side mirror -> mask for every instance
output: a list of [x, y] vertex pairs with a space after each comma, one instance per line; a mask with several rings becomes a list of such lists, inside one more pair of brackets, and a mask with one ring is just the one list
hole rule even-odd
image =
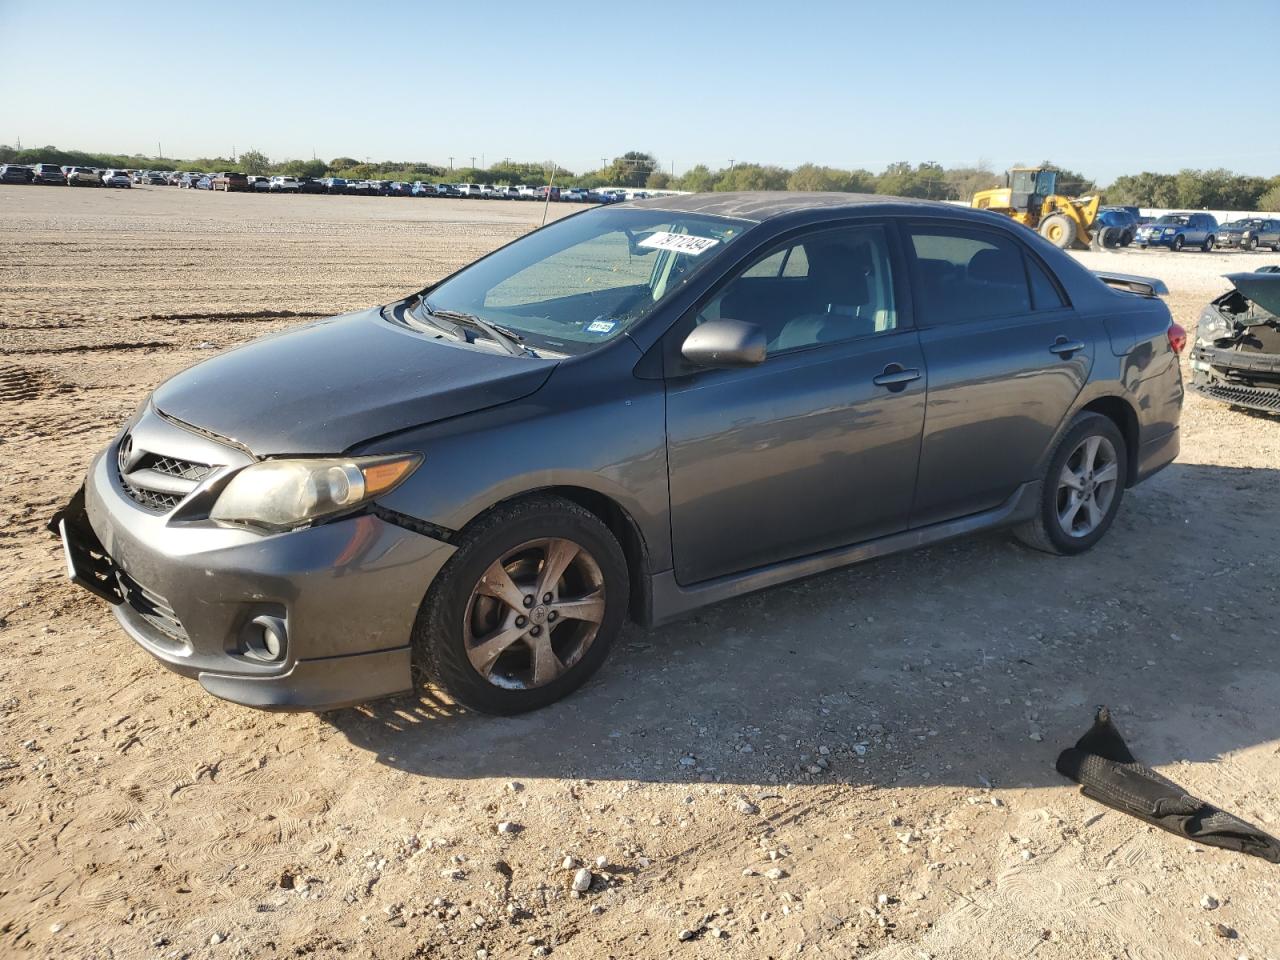
[[720, 319], [706, 322], [695, 328], [682, 344], [681, 353], [686, 360], [698, 366], [707, 367], [741, 367], [757, 365], [765, 360], [767, 343], [764, 331], [755, 324], [729, 319]]

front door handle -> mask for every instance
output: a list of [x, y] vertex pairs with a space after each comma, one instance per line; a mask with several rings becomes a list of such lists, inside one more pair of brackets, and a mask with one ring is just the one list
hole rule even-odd
[[1080, 341], [1070, 341], [1064, 336], [1059, 336], [1049, 350], [1053, 353], [1065, 359], [1069, 359], [1072, 354], [1080, 352], [1085, 349], [1084, 343]]
[[881, 374], [873, 378], [873, 383], [878, 386], [884, 386], [893, 392], [899, 392], [905, 389], [907, 384], [920, 378], [921, 374], [918, 369], [910, 368], [904, 368], [901, 364], [891, 363], [886, 366]]

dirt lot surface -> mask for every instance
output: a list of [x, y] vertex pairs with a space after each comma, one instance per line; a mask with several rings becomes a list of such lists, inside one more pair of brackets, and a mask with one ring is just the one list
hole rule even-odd
[[[42, 523], [75, 489], [89, 458], [158, 381], [222, 348], [326, 314], [392, 299], [526, 229], [542, 215], [536, 204], [365, 198], [226, 196], [159, 188], [119, 191], [0, 187], [0, 730], [0, 955], [7, 957], [664, 957], [1087, 958], [1280, 957], [1280, 867], [1179, 840], [1084, 799], [1052, 770], [1056, 753], [1087, 729], [1095, 703], [1108, 703], [1137, 754], [1192, 791], [1280, 833], [1280, 508], [1280, 422], [1188, 397], [1179, 463], [1128, 494], [1114, 530], [1094, 552], [1070, 561], [1034, 554], [995, 534], [879, 561], [727, 603], [659, 631], [632, 629], [600, 676], [567, 702], [512, 720], [465, 714], [428, 694], [325, 715], [265, 715], [215, 700], [159, 666], [121, 633], [107, 607], [65, 582], [59, 550]], [[1083, 255], [1087, 262], [1165, 278], [1176, 318], [1189, 327], [1225, 272], [1276, 260], [1274, 255], [1121, 252]], [[578, 862], [593, 871], [588, 892], [570, 890]]]

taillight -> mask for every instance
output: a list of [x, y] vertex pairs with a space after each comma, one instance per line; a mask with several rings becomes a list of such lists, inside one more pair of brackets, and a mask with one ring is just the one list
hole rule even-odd
[[1167, 332], [1169, 343], [1171, 348], [1176, 354], [1180, 354], [1186, 346], [1187, 340], [1187, 332], [1182, 326], [1175, 322], [1171, 322]]

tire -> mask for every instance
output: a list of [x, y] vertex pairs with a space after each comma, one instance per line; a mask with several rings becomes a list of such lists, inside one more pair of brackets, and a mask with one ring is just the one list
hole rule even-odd
[[1171, 244], [1171, 250], [1174, 252], [1178, 252], [1182, 250], [1185, 244], [1185, 238], [1180, 235], [1174, 237], [1174, 239]]
[[1209, 235], [1201, 246], [1201, 250], [1204, 252], [1212, 252], [1214, 248], [1215, 236]]
[[[1057, 555], [1077, 555], [1093, 547], [1106, 533], [1118, 512], [1127, 480], [1127, 446], [1120, 431], [1112, 420], [1100, 414], [1086, 412], [1077, 415], [1057, 446], [1043, 478], [1040, 500], [1035, 516], [1013, 529], [1015, 537], [1030, 548]], [[1096, 453], [1086, 481], [1090, 488], [1097, 482], [1097, 489], [1091, 497], [1080, 497], [1062, 483], [1069, 465], [1072, 475], [1083, 474], [1089, 441], [1096, 439], [1100, 441], [1095, 447]], [[1069, 533], [1061, 517], [1068, 513], [1073, 531]], [[1094, 480], [1101, 473], [1112, 478], [1105, 481]], [[1080, 503], [1073, 512], [1069, 508], [1076, 502]]]
[[[413, 639], [415, 670], [419, 680], [436, 684], [463, 706], [488, 714], [511, 715], [536, 709], [563, 698], [585, 682], [603, 663], [625, 620], [629, 603], [629, 578], [625, 558], [617, 539], [595, 515], [570, 500], [552, 496], [538, 496], [497, 506], [471, 526], [429, 590], [415, 622]], [[535, 596], [536, 579], [558, 543], [578, 547], [554, 586], [556, 600], [550, 604]], [[561, 588], [575, 597], [601, 598], [598, 622], [566, 615], [554, 626]], [[487, 669], [501, 679], [490, 680], [473, 661], [486, 638], [500, 640], [520, 632], [519, 639], [506, 639]], [[533, 633], [555, 642], [548, 678], [538, 679]], [[483, 583], [501, 583], [503, 579], [523, 596], [523, 610], [482, 589]]]
[[1061, 249], [1069, 249], [1075, 244], [1078, 232], [1076, 222], [1061, 214], [1053, 214], [1040, 223], [1039, 231], [1042, 236]]
[[1134, 239], [1134, 232], [1131, 230], [1126, 230], [1123, 234], [1120, 242], [1120, 246], [1126, 248], [1130, 246]]
[[1256, 237], [1250, 237], [1245, 244], [1245, 249], [1250, 252], [1256, 251], [1258, 246], [1258, 241]]

